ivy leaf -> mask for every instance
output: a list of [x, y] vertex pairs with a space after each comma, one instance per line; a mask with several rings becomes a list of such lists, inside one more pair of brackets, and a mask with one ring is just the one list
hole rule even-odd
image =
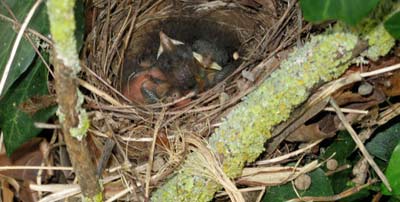
[[392, 154], [393, 150], [398, 142], [400, 141], [400, 123], [396, 123], [398, 124], [393, 125], [379, 133], [375, 135], [375, 136], [371, 141], [366, 144], [366, 147], [370, 154], [384, 161], [388, 162], [391, 154]]
[[387, 20], [386, 20], [384, 24], [385, 28], [394, 38], [399, 39], [400, 39], [400, 12], [397, 12]]
[[327, 20], [340, 20], [350, 25], [355, 25], [359, 22], [370, 13], [380, 0], [300, 0], [300, 4], [303, 14], [304, 18], [308, 21], [316, 23], [321, 22]]
[[41, 130], [41, 129], [35, 127], [33, 122], [44, 122], [55, 113], [55, 107], [46, 108], [37, 111], [35, 114], [31, 115], [21, 110], [20, 105], [21, 104], [33, 96], [42, 96], [48, 94], [47, 82], [48, 72], [39, 58], [37, 58], [28, 72], [24, 73], [22, 77], [13, 85], [0, 102], [0, 123], [0, 127], [3, 131], [4, 135], [4, 141], [7, 153], [9, 155], [22, 144], [31, 138], [36, 136]]
[[390, 158], [389, 164], [386, 171], [385, 170], [385, 175], [389, 181], [390, 184], [392, 189], [393, 189], [392, 192], [389, 192], [386, 187], [382, 183], [382, 193], [385, 195], [391, 195], [400, 196], [400, 180], [399, 182], [400, 176], [400, 143], [399, 141], [393, 152]]
[[347, 163], [347, 158], [352, 154], [354, 149], [356, 145], [348, 132], [339, 132], [333, 143], [326, 149], [325, 153], [323, 153], [321, 160], [323, 160], [327, 159], [333, 155], [334, 153], [335, 155], [333, 158], [337, 160], [340, 166], [346, 163]]
[[[34, 59], [36, 54], [30, 43], [23, 37], [17, 50], [16, 55], [10, 70], [3, 92], [3, 96], [10, 87], [29, 67]], [[2, 75], [7, 62], [19, 29], [10, 22], [4, 20], [0, 20], [0, 27], [3, 29], [0, 33], [0, 75]], [[32, 6], [37, 0], [25, 0], [21, 1], [9, 0], [0, 3], [0, 14], [6, 16], [10, 19], [14, 19], [8, 11], [7, 7], [9, 7], [17, 19], [21, 24]], [[43, 3], [35, 13], [28, 27], [46, 36], [49, 32], [49, 26], [46, 7]], [[33, 43], [37, 43], [40, 41], [36, 38], [31, 36]]]

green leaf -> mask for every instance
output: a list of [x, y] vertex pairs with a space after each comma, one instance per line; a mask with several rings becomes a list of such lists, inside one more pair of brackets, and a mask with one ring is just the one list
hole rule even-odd
[[386, 20], [384, 24], [385, 28], [394, 38], [399, 39], [400, 39], [400, 12], [397, 12], [387, 20]]
[[77, 43], [77, 49], [78, 53], [83, 44], [85, 28], [85, 19], [84, 8], [84, 4], [83, 0], [77, 0], [75, 3], [75, 9], [74, 9], [76, 25], [75, 36]]
[[37, 135], [41, 130], [34, 126], [34, 122], [44, 122], [55, 113], [55, 107], [40, 110], [32, 116], [20, 110], [19, 105], [31, 97], [36, 96], [40, 96], [48, 94], [47, 84], [48, 72], [41, 60], [37, 58], [34, 63], [30, 68], [30, 70], [23, 75], [10, 89], [0, 101], [0, 123], [0, 127], [4, 133], [4, 141], [7, 153], [9, 155], [22, 144], [31, 138]]
[[314, 22], [321, 22], [327, 20], [340, 20], [350, 25], [355, 25], [359, 22], [370, 13], [380, 0], [300, 0], [300, 4], [304, 17], [307, 21]]
[[[312, 180], [311, 186], [307, 190], [303, 191], [298, 190], [300, 196], [328, 196], [333, 195], [333, 191], [329, 179], [325, 175], [324, 171], [319, 168], [309, 174]], [[286, 201], [290, 199], [297, 198], [296, 194], [293, 190], [292, 183], [288, 183], [281, 186], [276, 186], [269, 188], [263, 199], [264, 202], [270, 202], [272, 201], [277, 202]]]
[[[20, 43], [14, 60], [7, 79], [3, 93], [3, 96], [10, 87], [27, 69], [31, 64], [36, 54], [30, 43], [24, 38], [23, 38]], [[10, 53], [18, 31], [13, 24], [0, 18], [0, 75], [2, 75], [6, 64], [10, 55]], [[47, 15], [46, 8], [43, 3], [38, 9], [29, 24], [29, 28], [33, 29], [41, 33], [45, 36], [47, 36], [49, 32], [49, 25]], [[24, 19], [32, 6], [36, 0], [25, 0], [21, 1], [11, 0], [7, 0], [3, 2], [5, 2], [18, 20], [22, 24]], [[0, 14], [9, 17], [10, 19], [14, 19], [9, 13], [4, 4], [0, 2]], [[37, 43], [39, 41], [34, 37], [30, 37], [33, 39], [33, 43]]]
[[389, 181], [390, 184], [392, 189], [393, 189], [392, 192], [389, 192], [386, 187], [382, 184], [382, 193], [385, 195], [393, 195], [400, 196], [400, 147], [400, 143], [399, 141], [393, 152], [390, 158], [389, 164], [385, 172], [385, 175]]
[[339, 132], [336, 138], [332, 144], [327, 148], [325, 152], [322, 156], [322, 160], [328, 159], [331, 156], [335, 153], [335, 155], [333, 158], [337, 160], [340, 166], [348, 162], [346, 160], [352, 153], [356, 145], [355, 145], [354, 141], [348, 133], [349, 132], [343, 131], [343, 132]]
[[389, 159], [392, 152], [396, 145], [400, 140], [400, 123], [398, 123], [383, 131], [378, 133], [371, 141], [366, 144], [366, 147], [370, 154], [378, 158], [387, 162]]

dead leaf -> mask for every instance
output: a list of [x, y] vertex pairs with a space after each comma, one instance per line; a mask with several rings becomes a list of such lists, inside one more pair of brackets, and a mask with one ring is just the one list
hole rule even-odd
[[56, 96], [54, 95], [44, 95], [42, 96], [34, 96], [22, 103], [18, 106], [19, 109], [24, 112], [30, 115], [32, 115], [36, 113], [36, 112], [46, 108], [50, 106], [56, 105]]
[[[41, 149], [41, 144], [48, 144], [44, 138], [35, 138], [24, 144], [18, 149], [9, 157], [5, 154], [0, 154], [0, 166], [39, 166], [42, 164], [44, 155]], [[15, 170], [9, 169], [11, 170], [0, 170], [0, 174], [8, 176], [22, 181], [26, 180], [35, 181], [38, 174], [38, 170], [31, 169], [27, 170], [20, 170], [22, 169]], [[43, 172], [43, 177], [45, 176], [46, 172]]]

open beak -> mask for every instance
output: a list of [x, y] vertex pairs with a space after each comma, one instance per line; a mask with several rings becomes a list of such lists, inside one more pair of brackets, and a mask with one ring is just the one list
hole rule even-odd
[[160, 37], [160, 45], [157, 54], [157, 60], [161, 54], [165, 51], [171, 52], [172, 51], [176, 48], [176, 45], [180, 45], [184, 44], [183, 42], [176, 40], [173, 39], [167, 36], [164, 32], [160, 31], [159, 35]]
[[218, 64], [216, 62], [212, 62], [210, 65], [206, 65], [205, 59], [204, 58], [201, 54], [194, 52], [193, 53], [194, 58], [203, 66], [203, 67], [211, 69], [220, 71], [221, 69], [222, 71], [222, 67]]

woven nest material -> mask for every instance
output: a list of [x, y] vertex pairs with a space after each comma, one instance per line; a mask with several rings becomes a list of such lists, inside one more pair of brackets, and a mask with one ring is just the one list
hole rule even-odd
[[[116, 155], [120, 161], [127, 160], [136, 167], [146, 162], [149, 156], [151, 140], [156, 130], [158, 134], [157, 142], [159, 146], [154, 153], [162, 159], [166, 159], [166, 151], [182, 152], [184, 145], [174, 146], [173, 142], [179, 142], [185, 134], [194, 134], [207, 138], [223, 115], [263, 79], [267, 76], [266, 58], [277, 49], [285, 48], [293, 40], [296, 29], [293, 25], [293, 9], [287, 9], [285, 5], [275, 5], [276, 11], [269, 13], [267, 9], [258, 10], [253, 7], [233, 1], [176, 1], [172, 0], [139, 2], [141, 1], [122, 0], [109, 2], [96, 1], [92, 13], [92, 25], [87, 36], [83, 54], [88, 69], [85, 75], [87, 81], [119, 102], [120, 106], [110, 105], [109, 100], [98, 97], [96, 93], [90, 94], [88, 106], [92, 116], [92, 129], [93, 137], [115, 137], [119, 146]], [[156, 57], [159, 45], [158, 33], [161, 31], [174, 38], [189, 44], [199, 38], [207, 38], [228, 50], [230, 55], [238, 51], [240, 58], [236, 70], [223, 81], [204, 92], [192, 96], [190, 103], [182, 107], [175, 107], [174, 102], [145, 105], [132, 102], [123, 97], [122, 92], [134, 65], [144, 57]], [[286, 12], [279, 13], [279, 8]], [[246, 73], [252, 76], [242, 76]]]

